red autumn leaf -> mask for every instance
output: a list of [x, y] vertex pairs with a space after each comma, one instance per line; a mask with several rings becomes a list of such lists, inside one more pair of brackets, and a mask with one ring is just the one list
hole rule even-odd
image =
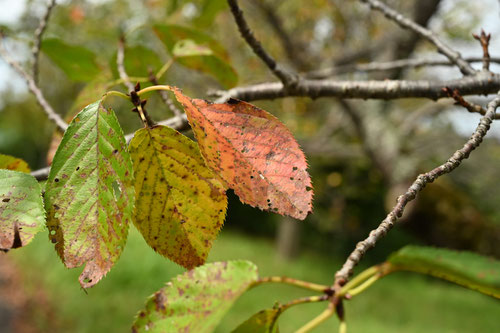
[[311, 204], [313, 194], [310, 177], [306, 170], [307, 164], [304, 154], [288, 129], [273, 115], [248, 103], [232, 99], [226, 104], [214, 104], [204, 100], [190, 98], [182, 94], [179, 89], [174, 89], [177, 98], [184, 106], [189, 121], [192, 127], [207, 165], [218, 174], [239, 197], [242, 202], [264, 210], [269, 210], [303, 220], [313, 208]]

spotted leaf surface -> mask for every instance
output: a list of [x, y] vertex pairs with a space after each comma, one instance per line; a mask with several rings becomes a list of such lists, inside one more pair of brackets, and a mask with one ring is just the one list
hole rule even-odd
[[148, 244], [158, 253], [189, 269], [204, 263], [212, 244], [223, 224], [227, 206], [227, 199], [222, 184], [205, 165], [196, 143], [173, 129], [163, 126], [157, 126], [153, 128], [145, 128], [137, 131], [130, 143], [130, 150], [133, 160], [137, 198], [134, 222]]
[[277, 333], [279, 332], [277, 320], [282, 311], [278, 307], [277, 309], [267, 309], [259, 312], [254, 315], [235, 329], [232, 333]]
[[45, 225], [45, 213], [41, 193], [41, 189], [38, 183], [34, 177], [28, 174], [20, 172], [8, 170], [0, 170], [0, 250], [6, 251], [13, 248], [18, 248], [27, 245], [37, 233], [43, 229]]
[[8, 155], [0, 154], [0, 169], [4, 169], [20, 171], [22, 172], [29, 173], [30, 169], [28, 165], [24, 160]]
[[305, 157], [298, 144], [288, 129], [276, 118], [267, 112], [248, 103], [231, 99], [227, 104], [213, 104], [204, 100], [190, 98], [182, 94], [178, 89], [174, 89], [177, 98], [184, 106], [189, 121], [192, 127], [207, 165], [226, 182], [228, 186], [234, 190], [242, 202], [264, 209], [291, 216], [298, 219], [304, 219], [312, 209], [312, 190]]
[[500, 261], [470, 252], [428, 247], [412, 246], [407, 246], [391, 255], [387, 262], [390, 264], [389, 271], [396, 271], [400, 270], [411, 271], [426, 274], [447, 280], [463, 286], [500, 299]]
[[55, 155], [46, 185], [45, 204], [47, 211], [47, 224], [50, 232], [49, 236], [65, 265], [70, 268], [86, 265], [79, 279], [80, 283], [84, 289], [95, 285], [110, 269], [119, 257], [126, 242], [128, 226], [133, 214], [134, 195], [132, 163], [126, 145], [123, 132], [113, 111], [105, 109], [99, 101], [85, 107], [73, 120], [69, 126]]
[[144, 309], [138, 313], [136, 320], [132, 328], [132, 332], [158, 332], [165, 333], [190, 332], [205, 333], [212, 332], [224, 315], [232, 305], [249, 287], [257, 278], [257, 267], [249, 261], [231, 261], [207, 264], [178, 276], [170, 281], [166, 286], [158, 291], [149, 298]]

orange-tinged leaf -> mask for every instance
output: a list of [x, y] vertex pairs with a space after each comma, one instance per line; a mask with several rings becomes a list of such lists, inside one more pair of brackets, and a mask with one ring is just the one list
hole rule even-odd
[[209, 167], [216, 172], [239, 197], [241, 201], [264, 210], [269, 210], [303, 220], [312, 209], [312, 200], [313, 194], [310, 177], [307, 171], [307, 163], [304, 155], [290, 131], [273, 115], [248, 103], [232, 99], [226, 104], [214, 104], [204, 100], [190, 98], [182, 94], [180, 90], [173, 88], [177, 99], [184, 105], [186, 113], [206, 162]]
[[28, 173], [31, 171], [28, 165], [24, 160], [8, 155], [0, 154], [0, 169], [5, 169], [19, 171], [26, 173]]
[[196, 143], [180, 133], [166, 126], [156, 126], [137, 131], [130, 143], [130, 152], [132, 157], [135, 177], [135, 188], [137, 194], [134, 223], [146, 241], [155, 251], [188, 269], [201, 265], [205, 262], [212, 244], [223, 224], [227, 206], [227, 200], [223, 185], [210, 169], [206, 167]]

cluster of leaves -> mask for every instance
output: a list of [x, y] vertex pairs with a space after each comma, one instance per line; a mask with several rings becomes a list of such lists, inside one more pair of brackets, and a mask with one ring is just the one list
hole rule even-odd
[[[126, 243], [129, 223], [133, 222], [149, 245], [158, 253], [189, 269], [204, 264], [212, 243], [223, 224], [227, 208], [226, 189], [232, 188], [242, 201], [253, 206], [302, 219], [311, 211], [312, 191], [304, 154], [287, 128], [267, 112], [247, 103], [233, 100], [225, 104], [213, 104], [207, 101], [189, 98], [175, 88], [171, 88], [177, 98], [184, 106], [198, 143], [170, 128], [161, 125], [149, 126], [137, 131], [128, 147], [123, 132], [113, 111], [103, 106], [103, 99], [88, 105], [72, 120], [56, 152], [46, 184], [44, 198], [49, 236], [65, 265], [71, 268], [86, 265], [79, 279], [83, 288], [94, 286], [111, 268], [118, 259]], [[45, 216], [42, 203], [40, 187], [32, 176], [10, 170], [18, 177], [10, 176], [9, 186], [23, 193], [7, 192], [3, 209], [15, 212], [6, 219], [4, 249], [25, 245], [36, 231], [42, 229]], [[32, 201], [38, 197], [36, 223], [31, 229], [23, 219], [29, 219], [34, 213], [23, 206]], [[20, 242], [15, 239], [22, 229]], [[24, 185], [28, 178], [30, 184]]]
[[[195, 29], [183, 26], [171, 24], [156, 24], [148, 28], [161, 42], [173, 61], [183, 66], [206, 74], [214, 78], [225, 88], [231, 88], [237, 84], [238, 78], [236, 71], [231, 65], [228, 53], [221, 44], [208, 35]], [[58, 38], [45, 38], [42, 43], [42, 52], [68, 76], [72, 81], [92, 82], [99, 79], [108, 70], [102, 60], [91, 50], [82, 46], [71, 45]], [[143, 45], [126, 47], [125, 52], [124, 67], [130, 75], [145, 76], [149, 70], [159, 71], [162, 64], [159, 55], [151, 49]], [[114, 77], [118, 77], [116, 66], [109, 66]], [[116, 56], [112, 58], [109, 63], [115, 63]], [[143, 77], [143, 81], [147, 82], [147, 77]]]
[[[312, 189], [304, 155], [289, 130], [269, 113], [245, 102], [231, 100], [224, 104], [214, 104], [204, 100], [189, 98], [176, 88], [166, 88], [172, 91], [185, 110], [197, 142], [168, 127], [162, 126], [147, 126], [137, 131], [128, 146], [114, 112], [104, 107], [102, 99], [87, 106], [73, 118], [57, 149], [47, 182], [42, 186], [31, 176], [26, 162], [9, 156], [0, 156], [0, 249], [6, 251], [27, 245], [36, 233], [48, 228], [49, 236], [64, 264], [71, 268], [85, 265], [79, 283], [85, 288], [95, 285], [111, 268], [120, 256], [126, 244], [129, 224], [133, 223], [156, 252], [190, 270], [175, 278], [148, 300], [144, 309], [139, 312], [132, 328], [134, 332], [156, 331], [163, 332], [193, 331], [198, 332], [211, 332], [231, 306], [246, 290], [260, 283], [255, 265], [246, 261], [236, 261], [204, 264], [212, 244], [223, 224], [227, 208], [226, 189], [233, 189], [243, 203], [303, 220], [311, 210]], [[381, 277], [393, 272], [404, 270], [428, 274], [451, 281], [500, 299], [500, 263], [473, 254], [426, 248], [408, 247], [396, 253], [385, 262], [358, 275], [342, 289], [340, 296], [357, 294]], [[158, 24], [151, 28], [175, 63], [213, 76], [225, 89], [235, 86], [238, 79], [226, 52], [219, 43], [201, 32], [183, 26]], [[84, 47], [69, 45], [56, 37], [43, 40], [42, 51], [73, 81], [91, 82], [82, 92], [75, 106], [94, 99], [113, 84], [109, 77], [104, 78], [99, 75], [107, 72], [95, 53]], [[162, 74], [166, 69], [155, 52], [143, 46], [126, 47], [125, 67], [130, 75], [143, 75], [153, 68]], [[259, 312], [236, 328], [234, 332], [278, 332], [277, 318], [287, 307], [278, 303], [275, 307]], [[221, 1], [206, 1], [203, 9], [215, 14], [221, 7]]]

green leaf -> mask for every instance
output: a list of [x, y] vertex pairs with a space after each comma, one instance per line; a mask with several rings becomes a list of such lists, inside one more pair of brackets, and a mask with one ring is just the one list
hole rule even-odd
[[[190, 28], [174, 25], [155, 25], [154, 30], [159, 39], [164, 43], [168, 50], [176, 59], [178, 63], [189, 68], [201, 71], [214, 77], [227, 89], [236, 85], [238, 78], [235, 70], [230, 64], [228, 55], [224, 48], [216, 41], [206, 34]], [[209, 49], [212, 53], [207, 53]]]
[[0, 169], [5, 169], [19, 171], [27, 173], [31, 172], [30, 171], [30, 169], [28, 165], [24, 160], [8, 155], [0, 154]]
[[461, 252], [445, 249], [441, 249], [428, 247], [410, 246], [406, 246], [389, 257], [388, 261], [390, 264], [390, 271], [397, 270], [403, 270], [416, 272], [430, 275], [450, 281], [466, 287], [500, 299], [500, 261], [469, 252]]
[[[160, 69], [163, 63], [160, 58], [155, 52], [150, 49], [140, 45], [132, 47], [127, 47], [124, 51], [124, 66], [129, 76], [144, 77], [148, 77], [148, 70], [151, 69], [155, 73]], [[117, 70], [116, 61], [116, 53], [110, 62], [114, 77], [118, 79], [119, 75]]]
[[218, 13], [227, 7], [227, 2], [224, 0], [203, 0], [201, 7], [201, 14], [193, 21], [197, 26], [205, 28], [205, 27], [209, 26], [214, 23], [215, 18]]
[[211, 37], [197, 30], [182, 26], [176, 25], [160, 25], [158, 24], [153, 26], [154, 31], [158, 37], [165, 45], [170, 54], [172, 55], [175, 44], [180, 41], [188, 39], [199, 45], [204, 46], [212, 50], [214, 55], [226, 61], [229, 61], [229, 57], [223, 46]]
[[203, 72], [212, 76], [218, 80], [224, 87], [231, 88], [237, 84], [238, 77], [234, 69], [225, 61], [214, 55], [211, 49], [205, 46], [196, 44], [193, 40], [182, 40], [176, 43], [173, 50], [173, 54], [177, 62], [183, 66]]
[[246, 321], [244, 322], [234, 330], [231, 332], [236, 333], [278, 333], [279, 331], [277, 320], [282, 311], [278, 308], [274, 309], [267, 309], [259, 312], [255, 314]]
[[13, 248], [18, 248], [27, 245], [37, 233], [44, 228], [45, 220], [45, 213], [41, 193], [41, 188], [34, 177], [26, 173], [15, 171], [2, 169], [0, 172], [0, 250], [6, 251]]
[[94, 53], [84, 47], [69, 45], [59, 39], [51, 38], [42, 40], [42, 52], [48, 56], [57, 66], [61, 68], [70, 79], [76, 81], [91, 81], [100, 71], [100, 70], [96, 62], [96, 57]]
[[145, 128], [137, 131], [130, 143], [130, 151], [133, 160], [137, 198], [134, 223], [150, 246], [160, 254], [187, 268], [192, 268], [204, 264], [212, 244], [223, 224], [227, 207], [227, 200], [224, 187], [212, 172], [205, 165], [197, 144], [177, 131], [165, 126], [156, 126], [152, 128]]
[[164, 333], [185, 332], [207, 333], [213, 331], [219, 322], [232, 305], [250, 286], [257, 278], [257, 268], [253, 263], [246, 261], [231, 261], [207, 264], [185, 273], [173, 279], [164, 287], [151, 296], [147, 302], [144, 310], [140, 311], [132, 328], [132, 332], [160, 332]]
[[68, 268], [78, 267], [85, 264], [85, 268], [79, 278], [80, 284], [85, 288], [95, 285], [111, 268], [118, 259], [125, 245], [128, 231], [128, 226], [133, 214], [134, 195], [132, 163], [127, 148], [123, 132], [113, 111], [102, 106], [100, 100], [83, 109], [70, 124], [55, 155], [46, 186], [45, 203], [48, 217], [49, 237], [55, 245], [59, 255]]

